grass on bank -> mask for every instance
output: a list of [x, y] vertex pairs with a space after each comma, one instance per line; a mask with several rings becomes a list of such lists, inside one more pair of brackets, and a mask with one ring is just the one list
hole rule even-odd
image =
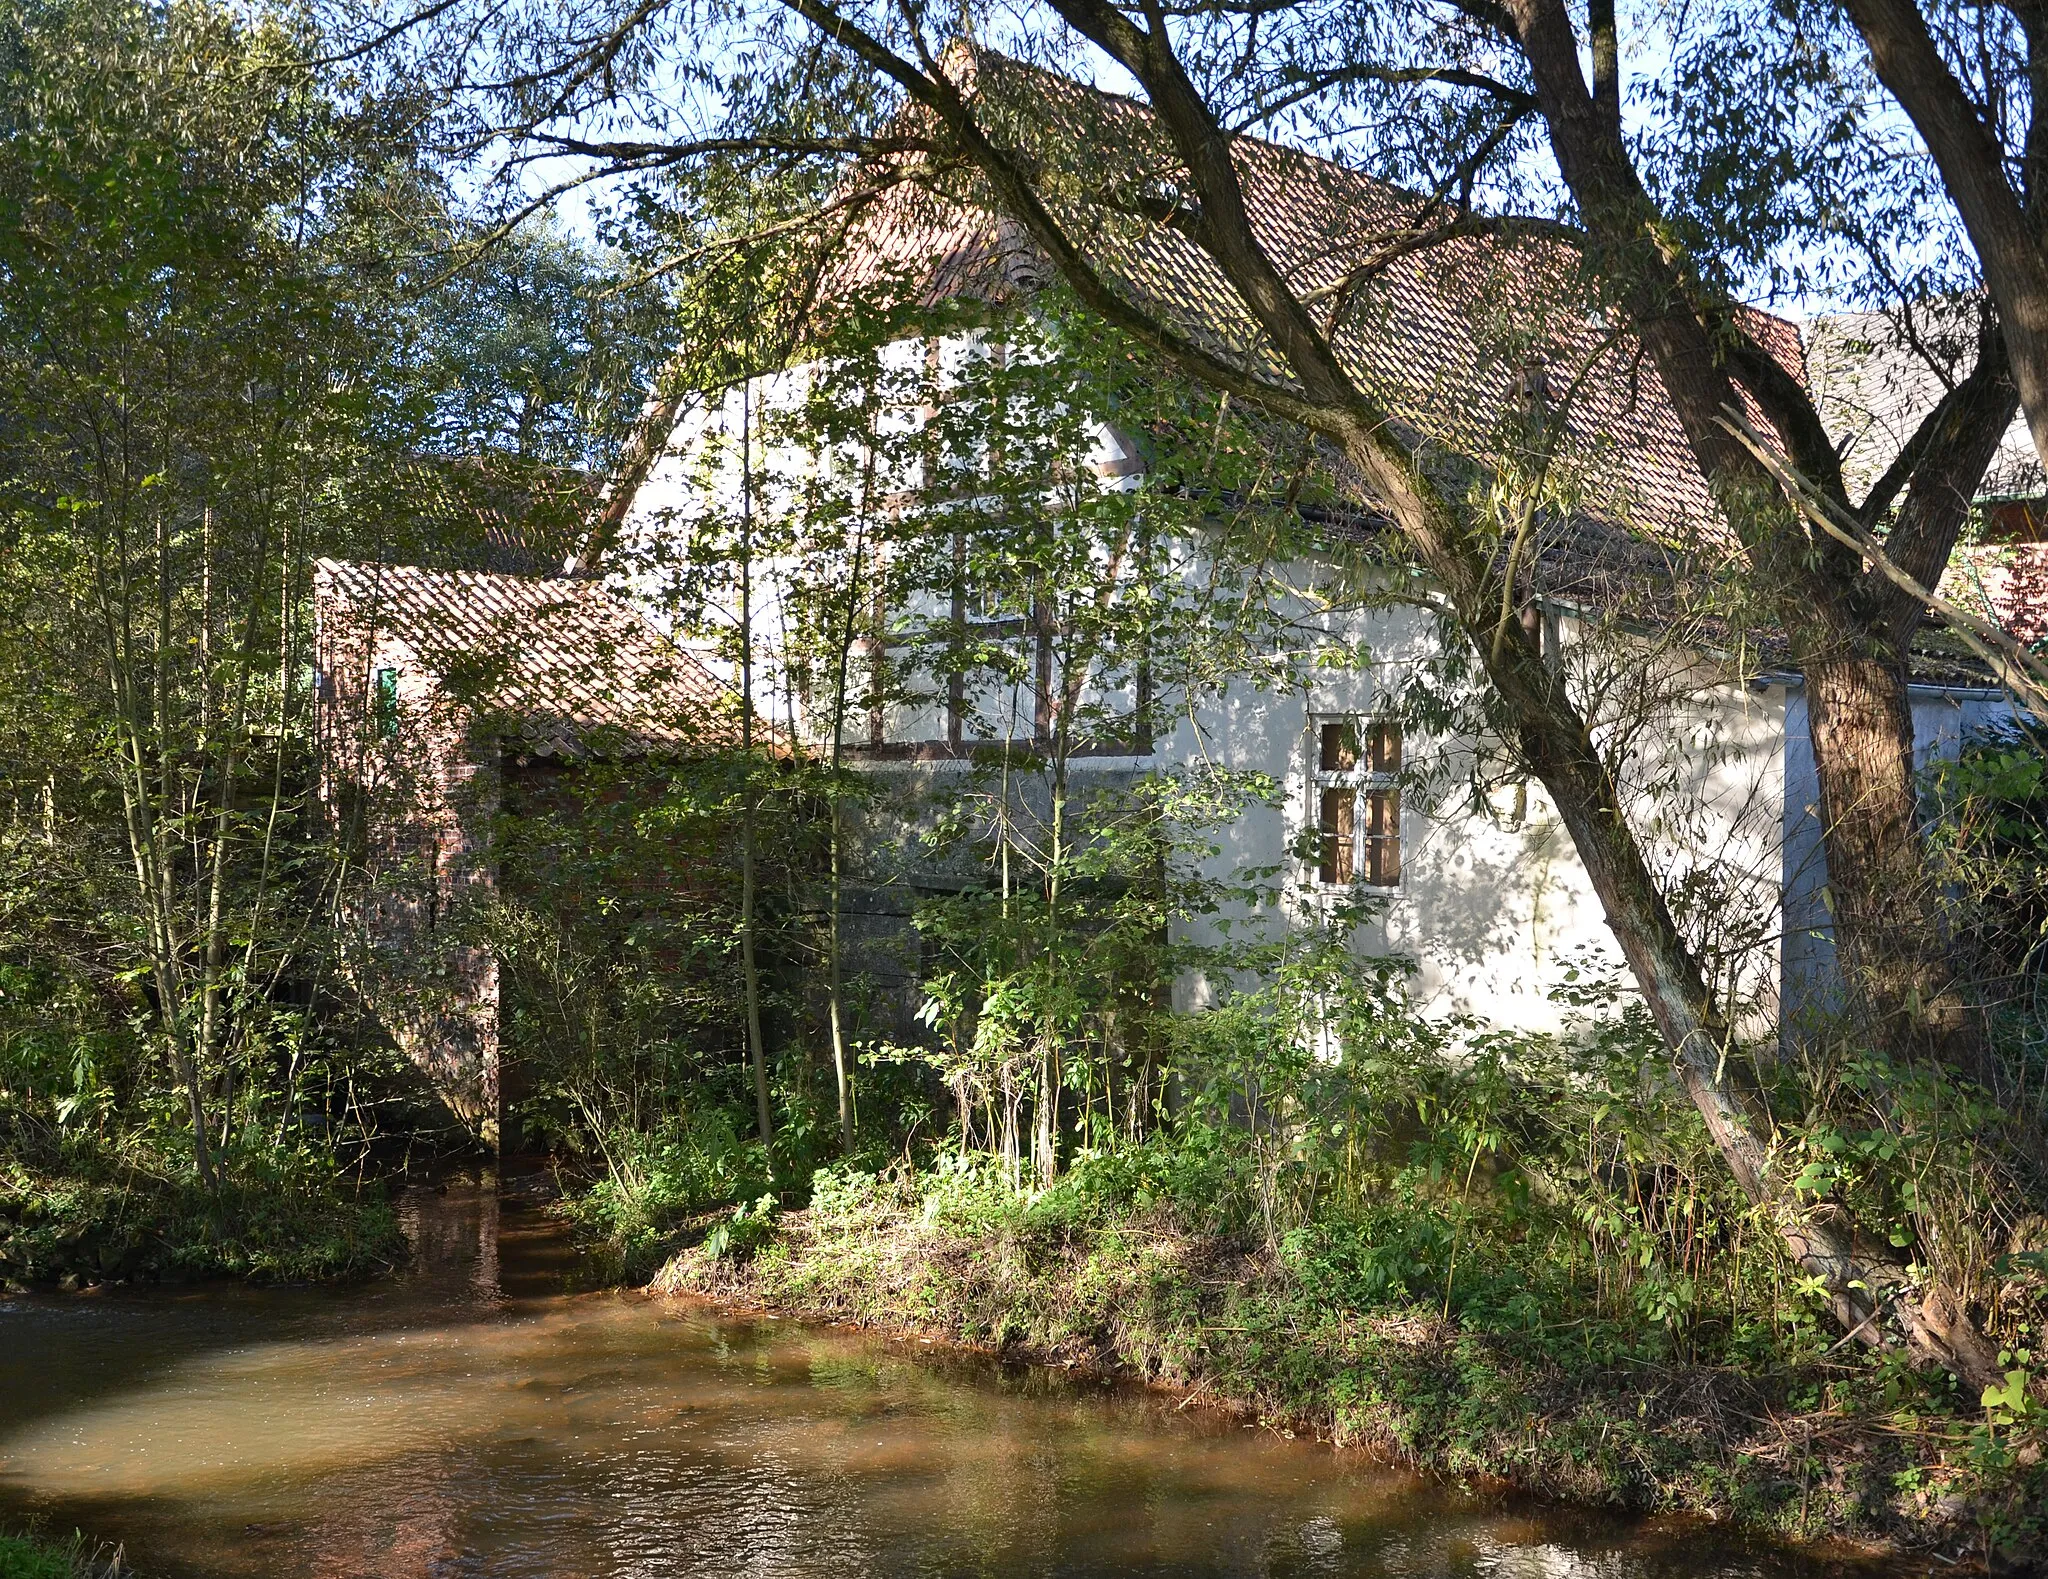
[[0, 1154], [0, 1284], [12, 1287], [94, 1285], [223, 1276], [262, 1282], [341, 1281], [369, 1275], [391, 1266], [403, 1253], [403, 1237], [382, 1184], [341, 1175], [321, 1155], [268, 1149], [222, 1157], [217, 1183], [203, 1186], [184, 1159], [129, 1145], [114, 1149], [87, 1140], [55, 1152]]
[[1566, 1030], [1546, 1036], [1411, 1012], [1394, 962], [1358, 962], [1336, 940], [1198, 1015], [1105, 1019], [1090, 1041], [1058, 981], [1025, 1004], [1007, 986], [933, 1047], [872, 1049], [869, 1076], [912, 1071], [897, 1118], [869, 1080], [862, 1134], [900, 1160], [814, 1172], [802, 1153], [836, 1125], [779, 1125], [774, 1169], [745, 1134], [751, 1105], [707, 1101], [593, 1139], [603, 1176], [564, 1208], [633, 1280], [685, 1245], [658, 1282], [831, 1319], [910, 1327], [1142, 1376], [1457, 1476], [1490, 1475], [1562, 1497], [1708, 1514], [1798, 1536], [1850, 1535], [1937, 1549], [2048, 1553], [2047, 1366], [2037, 1359], [2048, 1324], [2048, 1056], [2031, 1022], [2000, 1041], [2003, 1093], [1874, 1053], [1847, 1032], [1744, 1058], [1795, 1206], [1839, 1221], [1957, 1299], [2002, 1352], [2000, 1386], [1972, 1391], [1893, 1346], [1871, 1352], [1843, 1339], [1827, 1313], [1825, 1290], [1790, 1261], [1774, 1215], [1740, 1191], [1640, 1006], [1601, 982], [1580, 983]]
[[1543, 1494], [1646, 1511], [1689, 1511], [1803, 1539], [1837, 1536], [1996, 1555], [2006, 1564], [2048, 1548], [2048, 1485], [2038, 1413], [1987, 1413], [1944, 1373], [1912, 1367], [1901, 1354], [1844, 1350], [1809, 1308], [1756, 1309], [1751, 1324], [1686, 1323], [1602, 1301], [1593, 1266], [1560, 1253], [1532, 1216], [1458, 1210], [1458, 1182], [1404, 1169], [1372, 1198], [1265, 1241], [1216, 1221], [1227, 1192], [1214, 1147], [1164, 1141], [1085, 1161], [1048, 1191], [1018, 1190], [991, 1166], [957, 1161], [932, 1171], [821, 1172], [809, 1207], [772, 1220], [744, 1207], [724, 1233], [671, 1259], [655, 1284], [855, 1324], [922, 1330], [1049, 1361], [1144, 1378], [1454, 1477], [1497, 1477]]
[[133, 1573], [125, 1564], [121, 1550], [90, 1545], [82, 1533], [76, 1532], [66, 1539], [53, 1540], [30, 1533], [0, 1533], [0, 1579], [120, 1579]]
[[631, 1283], [644, 1283], [658, 1271], [678, 1241], [694, 1227], [710, 1230], [707, 1218], [731, 1203], [758, 1199], [770, 1189], [770, 1172], [760, 1145], [742, 1139], [725, 1114], [712, 1108], [691, 1120], [672, 1122], [651, 1133], [622, 1132], [606, 1140], [603, 1171], [597, 1179], [565, 1193], [562, 1209], [587, 1247], [609, 1260], [616, 1275]]

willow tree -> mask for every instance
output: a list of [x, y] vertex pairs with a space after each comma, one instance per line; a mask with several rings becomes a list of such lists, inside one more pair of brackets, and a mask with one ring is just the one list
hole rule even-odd
[[[1996, 305], [2016, 387], [2038, 455], [2048, 465], [2048, 10], [2034, 0], [2006, 0], [2000, 4], [1919, 3], [1915, 0], [1842, 0], [1839, 8], [1868, 52], [1870, 67], [1913, 124], [1980, 267], [1982, 287]], [[1810, 14], [1823, 34], [1836, 9], [1830, 4]]]

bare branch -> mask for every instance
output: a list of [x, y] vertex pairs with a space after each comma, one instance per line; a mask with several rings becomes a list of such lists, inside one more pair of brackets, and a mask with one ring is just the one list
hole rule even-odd
[[1312, 75], [1271, 101], [1262, 101], [1244, 124], [1252, 125], [1337, 88], [1357, 83], [1373, 83], [1387, 86], [1440, 84], [1472, 89], [1489, 95], [1520, 114], [1537, 108], [1535, 95], [1479, 72], [1450, 67], [1389, 67], [1372, 64], [1355, 64]]
[[467, 0], [433, 0], [428, 4], [403, 16], [397, 21], [377, 29], [361, 41], [344, 50], [310, 60], [307, 64], [314, 69], [328, 68], [362, 59], [381, 51], [413, 31], [423, 27], [463, 4]]
[[[648, 169], [715, 154], [755, 153], [818, 156], [881, 157], [928, 150], [929, 143], [906, 137], [872, 139], [834, 138], [720, 137], [681, 142], [598, 142], [535, 131], [523, 133], [558, 154], [575, 154]], [[499, 129], [509, 135], [511, 128]]]

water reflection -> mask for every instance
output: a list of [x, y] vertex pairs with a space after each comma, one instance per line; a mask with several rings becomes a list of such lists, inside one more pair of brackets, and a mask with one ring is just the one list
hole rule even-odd
[[505, 1205], [488, 1182], [408, 1201], [418, 1265], [408, 1279], [349, 1293], [225, 1290], [127, 1300], [19, 1301], [0, 1306], [0, 1504], [123, 1541], [148, 1572], [168, 1576], [576, 1576], [1143, 1575], [1492, 1575], [1552, 1579], [1823, 1574], [1824, 1565], [1745, 1548], [1693, 1527], [1626, 1527], [1581, 1517], [1506, 1512], [1139, 1393], [1094, 1388], [788, 1323], [723, 1321], [704, 1310], [615, 1293], [570, 1293], [577, 1267], [539, 1212]]

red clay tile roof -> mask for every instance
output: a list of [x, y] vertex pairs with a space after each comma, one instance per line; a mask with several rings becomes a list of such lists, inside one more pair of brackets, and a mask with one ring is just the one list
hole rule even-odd
[[[1360, 289], [1336, 336], [1336, 347], [1361, 385], [1418, 439], [1477, 461], [1493, 461], [1514, 441], [1519, 382], [1531, 357], [1542, 360], [1553, 400], [1575, 385], [1562, 473], [1576, 477], [1578, 507], [1673, 547], [1723, 541], [1727, 533], [1659, 378], [1634, 341], [1589, 312], [1567, 241], [1525, 236], [1511, 240], [1464, 238], [1393, 259]], [[1109, 280], [1206, 349], [1279, 384], [1292, 379], [1213, 261], [1157, 214], [1179, 200], [1180, 167], [1147, 107], [981, 50], [973, 56], [972, 89], [997, 135], [1037, 164], [1049, 208]], [[1053, 274], [1020, 227], [976, 201], [970, 186], [908, 180], [873, 204], [826, 283], [827, 296], [887, 283], [905, 299], [928, 304], [960, 296], [1007, 302], [1028, 295]], [[1324, 299], [1384, 247], [1387, 236], [1415, 225], [1424, 202], [1417, 195], [1293, 148], [1244, 136], [1233, 145], [1256, 237], [1303, 300]], [[1768, 351], [1804, 378], [1798, 327], [1764, 313], [1747, 314], [1748, 326]], [[1121, 169], [1077, 169], [1073, 149], [1119, 151]]]
[[[1564, 471], [1576, 475], [1576, 495], [1538, 521], [1525, 561], [1537, 590], [1655, 624], [1669, 615], [1684, 583], [1736, 547], [1699, 469], [1659, 376], [1635, 339], [1588, 311], [1567, 239], [1526, 235], [1511, 240], [1466, 238], [1398, 257], [1375, 271], [1335, 336], [1337, 349], [1361, 384], [1421, 445], [1489, 464], [1515, 443], [1525, 368], [1540, 358], [1553, 402], [1573, 388]], [[1284, 385], [1291, 378], [1212, 260], [1158, 214], [1175, 202], [1184, 174], [1147, 107], [987, 51], [972, 51], [965, 82], [998, 137], [1035, 164], [1046, 205], [1107, 279], [1204, 348]], [[897, 166], [821, 282], [824, 302], [867, 291], [923, 307], [963, 298], [1005, 305], [1029, 299], [1056, 273], [1019, 225], [994, 210], [971, 181]], [[1232, 145], [1256, 237], [1303, 299], [1323, 297], [1425, 214], [1420, 196], [1299, 150], [1243, 136]], [[1911, 660], [1917, 678], [1943, 684], [1982, 685], [1985, 671], [1933, 619], [1923, 626]], [[1743, 323], [1758, 344], [1805, 384], [1810, 376], [1799, 326], [1763, 311], [1743, 309]], [[1378, 538], [1384, 524], [1370, 506], [1329, 512], [1321, 524], [1336, 538]], [[2043, 579], [2017, 571], [1990, 575], [2007, 603], [2023, 581], [2048, 608]], [[1772, 631], [1751, 631], [1761, 662], [1784, 662], [1781, 639]], [[1119, 153], [1121, 169], [1076, 168], [1073, 150]], [[1341, 483], [1346, 465], [1328, 457]]]
[[467, 707], [541, 755], [630, 755], [716, 744], [730, 733], [735, 693], [696, 657], [670, 641], [634, 609], [593, 580], [527, 577], [474, 571], [446, 571], [321, 559], [316, 562], [315, 597], [324, 661], [368, 666], [381, 641], [402, 643], [446, 698]]

